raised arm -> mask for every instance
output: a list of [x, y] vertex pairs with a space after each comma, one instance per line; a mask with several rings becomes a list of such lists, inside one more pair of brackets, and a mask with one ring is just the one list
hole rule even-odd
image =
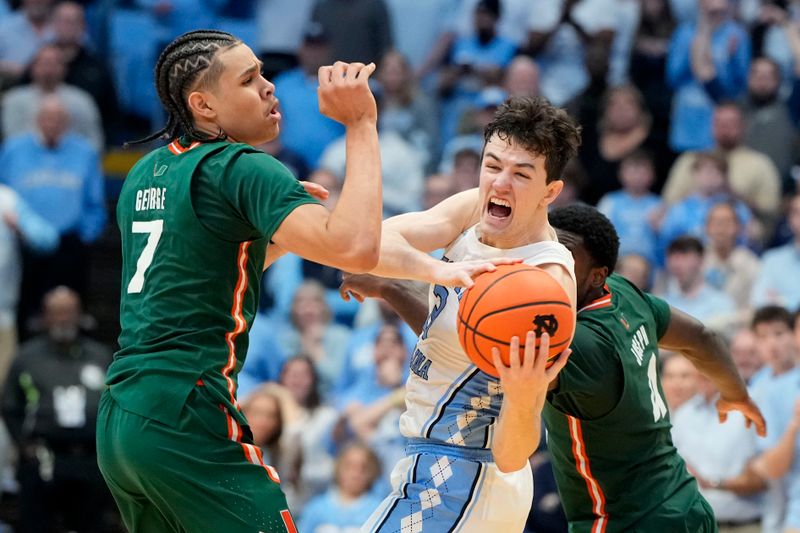
[[352, 272], [364, 272], [373, 269], [378, 261], [381, 239], [382, 187], [377, 129], [377, 114], [375, 101], [368, 84], [368, 79], [375, 68], [374, 64], [347, 63], [338, 62], [331, 67], [322, 67], [319, 71], [319, 83], [318, 94], [321, 113], [345, 125], [347, 158], [345, 181], [339, 201], [331, 213], [321, 205], [310, 204], [302, 205], [287, 216], [273, 237], [273, 241], [286, 251], [294, 253], [310, 260]]
[[717, 404], [721, 423], [726, 420], [728, 412], [736, 410], [743, 414], [749, 427], [751, 423], [755, 424], [757, 432], [760, 436], [766, 435], [766, 425], [761, 412], [749, 396], [747, 389], [731, 358], [727, 347], [722, 337], [691, 316], [670, 306], [670, 320], [666, 331], [659, 341], [659, 346], [668, 350], [682, 352], [698, 370], [712, 380], [720, 392], [720, 399]]

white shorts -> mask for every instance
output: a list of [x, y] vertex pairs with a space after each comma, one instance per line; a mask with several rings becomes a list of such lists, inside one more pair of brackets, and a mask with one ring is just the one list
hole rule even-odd
[[447, 532], [480, 533], [493, 532], [514, 533], [523, 531], [533, 501], [533, 476], [528, 462], [519, 472], [502, 473], [493, 462], [482, 462], [428, 452], [414, 454], [398, 462], [391, 474], [392, 493], [386, 498], [362, 528], [361, 532], [404, 533], [443, 533]]

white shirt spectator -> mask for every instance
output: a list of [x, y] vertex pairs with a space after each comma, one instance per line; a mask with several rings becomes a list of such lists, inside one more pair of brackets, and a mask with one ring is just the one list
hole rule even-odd
[[300, 47], [304, 28], [310, 20], [311, 11], [315, 0], [260, 0], [256, 7], [256, 17], [259, 37], [258, 44], [258, 52], [264, 51], [293, 54]]
[[384, 0], [390, 13], [393, 36], [397, 50], [407, 59], [412, 68], [417, 69], [422, 65], [441, 35], [452, 28], [459, 8], [457, 0]]
[[23, 11], [17, 11], [4, 18], [0, 18], [0, 61], [7, 62], [23, 67], [30, 63], [40, 46], [51, 39], [51, 32], [49, 27], [39, 33], [30, 23]]

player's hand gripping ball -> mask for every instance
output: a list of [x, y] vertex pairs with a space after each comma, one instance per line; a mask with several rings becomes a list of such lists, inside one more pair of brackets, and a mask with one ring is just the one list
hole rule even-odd
[[491, 349], [495, 346], [499, 348], [503, 362], [509, 365], [509, 344], [512, 337], [517, 336], [523, 346], [528, 331], [534, 331], [538, 340], [545, 331], [550, 337], [550, 346], [547, 367], [569, 346], [575, 331], [575, 319], [567, 293], [557, 280], [543, 269], [524, 264], [499, 265], [494, 272], [485, 273], [477, 277], [474, 284], [461, 298], [458, 316], [458, 333], [460, 344], [473, 363], [486, 373], [498, 378], [498, 373], [492, 361]]

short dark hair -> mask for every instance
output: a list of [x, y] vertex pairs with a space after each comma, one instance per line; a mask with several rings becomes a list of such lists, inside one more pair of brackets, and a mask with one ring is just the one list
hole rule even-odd
[[186, 101], [186, 93], [198, 80], [205, 87], [213, 85], [218, 79], [222, 71], [222, 66], [215, 58], [219, 51], [241, 44], [242, 41], [229, 33], [215, 30], [197, 30], [182, 34], [166, 46], [159, 56], [155, 70], [156, 86], [159, 98], [168, 116], [166, 126], [153, 134], [129, 144], [137, 144], [151, 141], [159, 138], [170, 139], [182, 132], [193, 140], [204, 141], [225, 139], [226, 135], [221, 130], [216, 137], [212, 138], [197, 129]]
[[667, 247], [667, 256], [668, 256], [674, 253], [682, 253], [693, 252], [702, 255], [704, 252], [704, 247], [701, 241], [695, 237], [688, 235], [683, 235], [672, 240]]
[[645, 163], [649, 164], [651, 168], [654, 167], [654, 157], [653, 152], [645, 148], [637, 148], [632, 152], [621, 159], [621, 164], [630, 163]]
[[492, 121], [484, 129], [484, 138], [486, 143], [495, 135], [505, 141], [517, 143], [525, 149], [545, 157], [545, 167], [547, 174], [546, 182], [562, 179], [563, 171], [568, 161], [576, 156], [581, 142], [581, 128], [565, 110], [555, 107], [542, 97], [512, 97], [499, 106]]
[[616, 231], [610, 220], [595, 208], [584, 204], [575, 204], [555, 209], [549, 213], [549, 221], [552, 226], [559, 230], [571, 233], [581, 238], [584, 246], [596, 265], [608, 268], [608, 273], [612, 274], [617, 263], [619, 248], [619, 239]]
[[756, 310], [753, 316], [751, 324], [752, 329], [754, 329], [760, 324], [776, 322], [785, 323], [790, 330], [794, 329], [794, 323], [792, 314], [784, 307], [776, 305], [766, 305]]
[[719, 172], [727, 176], [729, 169], [729, 165], [725, 156], [719, 152], [715, 151], [696, 152], [691, 166], [693, 171], [698, 169], [703, 163], [710, 163], [717, 168]]

